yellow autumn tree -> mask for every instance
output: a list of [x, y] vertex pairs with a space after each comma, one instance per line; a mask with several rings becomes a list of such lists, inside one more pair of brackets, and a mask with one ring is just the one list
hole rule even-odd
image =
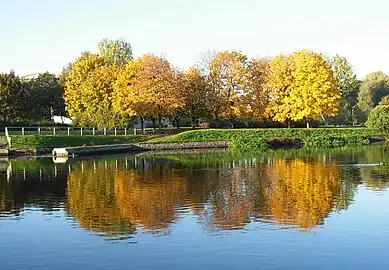
[[241, 113], [239, 109], [242, 96], [246, 93], [243, 93], [247, 83], [248, 71], [248, 61], [246, 56], [239, 52], [235, 51], [224, 51], [216, 53], [215, 57], [210, 60], [208, 70], [209, 68], [209, 78], [212, 94], [209, 103], [212, 114], [216, 119], [220, 118], [227, 118], [231, 120], [231, 124], [234, 118], [239, 117]]
[[113, 112], [112, 100], [113, 90], [113, 85], [117, 78], [120, 68], [116, 66], [102, 66], [89, 73], [89, 75], [79, 88], [80, 92], [82, 93], [79, 98], [83, 102], [85, 109], [84, 113], [87, 117], [84, 119], [80, 119], [83, 121], [80, 124], [98, 127], [99, 128], [127, 127], [130, 123], [130, 118], [121, 114]]
[[137, 59], [133, 62], [128, 63], [119, 75], [114, 87], [115, 92], [113, 106], [116, 111], [125, 113], [131, 116], [158, 118], [160, 120], [162, 116], [173, 115], [179, 109], [185, 105], [182, 91], [178, 90], [181, 84], [177, 83], [177, 72], [172, 67], [168, 61], [160, 57], [152, 55], [146, 55]]
[[309, 128], [309, 121], [327, 116], [334, 116], [338, 113], [340, 98], [338, 83], [331, 68], [321, 54], [306, 50], [294, 52], [291, 56], [279, 56], [273, 59], [270, 65], [269, 87], [271, 88], [271, 93], [270, 98], [271, 102], [267, 110], [273, 119], [280, 122], [295, 121], [305, 120]]
[[86, 108], [86, 104], [83, 98], [85, 96], [82, 90], [81, 85], [86, 81], [89, 76], [91, 72], [104, 65], [104, 60], [96, 54], [87, 53], [83, 53], [71, 66], [71, 71], [66, 75], [65, 90], [65, 96], [64, 96], [66, 108], [69, 114], [76, 122], [81, 121], [87, 121], [89, 116], [85, 112]]
[[291, 117], [290, 115], [291, 109], [288, 102], [287, 103], [289, 97], [293, 80], [291, 73], [290, 56], [280, 55], [275, 57], [271, 60], [269, 69], [270, 69], [268, 78], [267, 79], [267, 87], [269, 91], [269, 103], [266, 109], [267, 115], [274, 120], [280, 122], [291, 122]]

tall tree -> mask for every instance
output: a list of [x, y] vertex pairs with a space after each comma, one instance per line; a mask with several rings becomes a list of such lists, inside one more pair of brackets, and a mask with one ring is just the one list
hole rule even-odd
[[210, 97], [209, 85], [208, 85], [206, 77], [202, 75], [200, 69], [196, 67], [191, 67], [185, 72], [184, 77], [184, 84], [183, 88], [184, 92], [183, 94], [185, 99], [185, 106], [182, 110], [184, 114], [185, 114], [191, 119], [192, 127], [194, 127], [197, 119], [208, 116], [208, 101]]
[[65, 101], [66, 109], [69, 114], [76, 122], [84, 121], [80, 119], [86, 119], [90, 116], [85, 113], [86, 109], [86, 106], [82, 97], [86, 96], [82, 91], [81, 85], [85, 82], [90, 74], [91, 73], [98, 68], [104, 65], [104, 60], [97, 55], [89, 53], [83, 53], [73, 64], [70, 73], [66, 76], [65, 93]]
[[271, 76], [270, 86], [275, 89], [272, 92], [272, 102], [270, 110], [273, 114], [273, 120], [284, 122], [288, 120], [297, 121], [305, 120], [309, 128], [309, 121], [314, 119], [337, 115], [340, 101], [340, 94], [337, 82], [330, 67], [322, 55], [306, 50], [301, 50], [293, 53], [289, 58], [285, 57], [275, 58], [273, 65], [273, 71], [276, 73]]
[[356, 119], [357, 99], [359, 88], [359, 83], [351, 65], [346, 58], [337, 55], [329, 59], [329, 63], [334, 73], [335, 77], [338, 81], [341, 97], [340, 110], [340, 116], [342, 119], [342, 121], [348, 124], [356, 124]]
[[141, 118], [148, 117], [156, 118], [160, 120], [164, 116], [171, 116], [185, 105], [182, 91], [178, 91], [177, 74], [168, 61], [160, 57], [152, 55], [146, 55], [128, 63], [119, 75], [118, 79], [114, 87], [115, 91], [114, 98], [114, 107], [117, 112], [123, 112], [131, 116], [137, 116]]
[[360, 90], [358, 96], [358, 106], [363, 112], [367, 114], [376, 106], [377, 106], [381, 99], [385, 96], [389, 95], [389, 76], [380, 71], [378, 72], [374, 72], [367, 75], [364, 79], [360, 87]]
[[126, 127], [130, 124], [129, 117], [122, 116], [121, 114], [113, 112], [112, 100], [113, 90], [113, 85], [117, 78], [119, 68], [115, 66], [101, 66], [90, 72], [85, 82], [81, 83], [80, 90], [83, 95], [79, 97], [84, 105], [85, 109], [85, 115], [88, 117], [81, 118], [78, 124], [86, 126], [94, 126], [100, 128], [105, 128]]
[[266, 113], [274, 120], [283, 123], [287, 122], [289, 126], [292, 119], [291, 113], [292, 109], [289, 101], [289, 97], [291, 93], [292, 89], [293, 78], [291, 68], [291, 57], [287, 55], [280, 55], [275, 57], [271, 60], [269, 69], [270, 69], [269, 75], [267, 81], [267, 87], [269, 90], [269, 103], [266, 109]]
[[129, 43], [123, 39], [112, 40], [104, 39], [98, 43], [99, 54], [108, 64], [121, 65], [125, 64], [133, 59], [132, 50], [130, 43]]
[[59, 116], [65, 116], [66, 114], [63, 96], [64, 94], [64, 87], [60, 84], [60, 79], [55, 76], [57, 75], [51, 74], [46, 72], [46, 73], [39, 74], [37, 78], [32, 79], [27, 82], [29, 86], [28, 91], [29, 106], [28, 111], [29, 118], [33, 119], [37, 121], [44, 120], [51, 120], [52, 116], [56, 115]]
[[11, 73], [5, 74], [0, 74], [0, 115], [3, 119], [3, 121], [25, 120], [28, 114], [27, 105], [30, 101], [26, 98], [27, 88], [27, 84], [23, 81], [16, 75], [14, 71], [9, 72]]
[[209, 64], [209, 77], [211, 88], [213, 92], [213, 100], [211, 100], [213, 117], [217, 118], [221, 117], [230, 119], [232, 125], [232, 120], [238, 116], [238, 109], [241, 95], [244, 95], [244, 89], [247, 82], [248, 72], [248, 60], [246, 56], [239, 52], [235, 51], [224, 51], [222, 52], [218, 52]]
[[244, 95], [241, 96], [242, 101], [240, 105], [242, 105], [237, 107], [239, 111], [238, 114], [242, 115], [248, 118], [257, 122], [263, 121], [266, 117], [265, 111], [268, 105], [269, 101], [269, 89], [267, 86], [267, 81], [269, 76], [270, 70], [270, 60], [265, 58], [263, 59], [257, 58], [259, 59], [252, 59], [249, 64], [248, 69], [248, 78], [246, 86], [244, 89]]

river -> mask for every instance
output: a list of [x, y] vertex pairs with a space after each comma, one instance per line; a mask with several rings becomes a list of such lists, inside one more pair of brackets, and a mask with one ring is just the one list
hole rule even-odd
[[387, 269], [389, 264], [387, 256], [389, 244], [389, 147], [383, 144], [362, 147], [321, 150], [295, 150], [260, 153], [232, 153], [221, 151], [206, 153], [149, 153], [136, 155], [56, 160], [45, 158], [33, 160], [5, 160], [0, 162], [0, 270], [23, 269], [33, 270], [41, 269], [237, 269]]

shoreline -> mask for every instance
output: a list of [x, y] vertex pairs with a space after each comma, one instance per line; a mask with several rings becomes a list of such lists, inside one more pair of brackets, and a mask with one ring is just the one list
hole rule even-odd
[[[8, 150], [8, 155], [1, 155], [4, 157], [36, 157], [40, 156], [55, 157], [80, 156], [90, 156], [127, 153], [135, 153], [167, 151], [172, 150], [178, 151], [216, 149], [230, 149], [230, 145], [228, 141], [202, 141], [204, 142], [160, 143], [149, 143], [127, 144], [108, 145], [88, 146], [70, 147], [48, 148], [29, 148], [5, 149], [3, 150]], [[301, 139], [289, 139], [275, 139], [267, 141], [268, 147], [261, 151], [272, 150], [277, 150], [300, 149], [306, 147]], [[366, 145], [385, 142], [385, 138], [380, 136], [369, 137], [369, 143]], [[327, 148], [318, 146], [318, 148]]]

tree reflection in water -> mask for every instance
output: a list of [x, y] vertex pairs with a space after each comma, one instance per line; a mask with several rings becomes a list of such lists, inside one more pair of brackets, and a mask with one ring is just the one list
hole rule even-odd
[[94, 233], [103, 235], [108, 239], [126, 239], [135, 233], [169, 234], [174, 223], [187, 216], [194, 216], [206, 231], [213, 233], [229, 230], [240, 230], [250, 223], [290, 226], [308, 230], [323, 224], [331, 212], [345, 210], [352, 203], [357, 187], [361, 184], [375, 191], [385, 190], [388, 186], [389, 172], [388, 166], [374, 167], [340, 166], [344, 164], [386, 162], [387, 148], [381, 145], [378, 152], [376, 147], [353, 151], [337, 150], [320, 153], [282, 153], [281, 157], [265, 155], [250, 157], [233, 156], [227, 153], [159, 156], [149, 155], [114, 159], [77, 161], [53, 168], [53, 164], [41, 161], [25, 162], [13, 161], [13, 172], [11, 178], [2, 171], [0, 182], [0, 217], [10, 215], [19, 215], [28, 207], [38, 207], [44, 211], [56, 211], [62, 208], [77, 221], [77, 225]]

